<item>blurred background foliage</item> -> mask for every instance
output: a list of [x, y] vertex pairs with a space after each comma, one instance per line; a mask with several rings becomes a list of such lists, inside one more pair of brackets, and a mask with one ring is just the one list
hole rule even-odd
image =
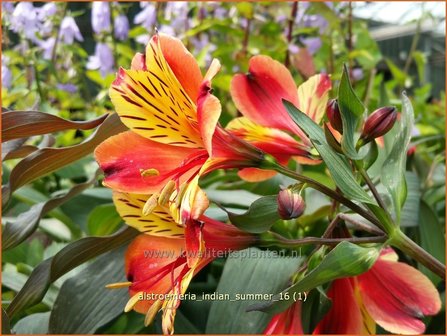
[[[412, 210], [404, 223], [407, 233], [440, 260], [445, 259], [445, 6], [413, 2], [405, 5], [398, 19], [391, 3], [376, 3], [316, 2], [238, 2], [127, 2], [123, 3], [55, 2], [2, 2], [2, 110], [33, 110], [80, 122], [94, 119], [114, 110], [107, 93], [118, 67], [128, 68], [135, 52], [142, 52], [154, 29], [180, 38], [195, 56], [204, 72], [214, 57], [222, 62], [222, 70], [213, 81], [214, 92], [224, 106], [221, 121], [224, 125], [238, 114], [229, 94], [230, 80], [235, 73], [246, 72], [249, 58], [258, 54], [266, 54], [286, 64], [299, 84], [314, 73], [330, 73], [335, 89], [341, 76], [343, 63], [348, 64], [354, 88], [370, 111], [386, 104], [400, 106], [400, 94], [404, 89], [412, 99], [416, 120], [407, 168], [411, 183]], [[91, 152], [100, 140], [119, 131], [101, 120], [97, 124], [83, 127], [72, 126], [49, 135], [31, 131], [26, 137], [13, 137], [2, 143], [3, 218], [2, 291], [2, 307], [7, 307], [39, 264], [61, 252], [78, 251], [72, 243], [89, 236], [104, 237], [121, 231], [123, 224], [111, 202], [111, 191], [100, 186]], [[114, 292], [104, 289], [105, 283], [118, 281], [122, 276], [122, 250], [108, 252], [91, 263], [75, 268], [81, 262], [69, 264], [59, 276], [51, 276], [51, 284], [41, 302], [17, 308], [9, 323], [16, 333], [159, 333], [159, 323], [143, 328], [143, 316], [133, 313], [123, 314], [122, 309], [127, 297], [125, 291]], [[214, 172], [201, 181], [211, 199], [235, 211], [247, 209], [259, 196], [277, 193], [280, 185], [288, 185], [291, 181], [281, 175], [263, 183], [251, 184], [241, 181], [235, 172]], [[305, 216], [299, 219], [275, 224], [275, 231], [292, 238], [305, 234], [320, 235], [330, 202], [316, 192], [305, 196], [311, 198]], [[176, 331], [181, 333], [220, 332], [206, 323], [216, 319], [219, 309], [211, 308], [212, 302], [183, 302], [176, 323]], [[90, 139], [94, 139], [82, 147], [76, 147], [68, 159], [57, 161], [54, 166], [31, 176], [26, 167], [47, 148], [65, 148], [85, 143]], [[194, 279], [190, 291], [199, 293], [216, 291], [225, 261], [219, 258]], [[296, 167], [305, 174], [333, 187], [323, 166]], [[241, 329], [244, 322], [234, 319], [230, 330], [261, 333], [264, 321], [247, 329]], [[445, 323], [441, 314], [428, 324], [428, 333], [443, 332]], [[208, 213], [217, 218], [226, 218], [217, 207], [212, 207]], [[231, 281], [231, 272], [237, 269], [230, 264], [226, 277]], [[443, 285], [426, 271], [443, 292]], [[86, 260], [107, 251], [99, 249]], [[74, 319], [80, 311], [84, 312], [81, 319]], [[39, 165], [45, 165], [45, 160], [36, 159]], [[90, 278], [88, 287], [82, 282]], [[82, 300], [92, 296], [88, 304]]]

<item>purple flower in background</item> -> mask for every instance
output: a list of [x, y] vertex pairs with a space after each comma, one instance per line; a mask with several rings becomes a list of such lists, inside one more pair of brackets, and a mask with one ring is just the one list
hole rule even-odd
[[170, 21], [170, 25], [175, 31], [179, 32], [187, 28], [188, 24], [188, 2], [174, 1], [172, 2], [168, 2], [166, 6], [165, 13], [165, 19]]
[[295, 54], [299, 52], [300, 49], [299, 46], [298, 46], [294, 44], [290, 44], [288, 47], [288, 49], [291, 54]]
[[153, 27], [156, 22], [156, 8], [154, 4], [153, 3], [149, 3], [145, 2], [147, 3], [140, 3], [141, 8], [143, 8], [143, 10], [137, 14], [134, 18], [134, 23], [138, 25], [141, 25], [149, 31], [152, 31]]
[[36, 42], [39, 47], [40, 47], [43, 53], [43, 55], [42, 55], [44, 59], [49, 60], [52, 58], [52, 55], [55, 44], [55, 40], [57, 40], [53, 37], [51, 37], [46, 40], [42, 41], [43, 40], [40, 40]]
[[105, 32], [110, 31], [111, 23], [111, 17], [110, 6], [108, 2], [95, 1], [92, 5], [92, 26], [93, 30], [96, 34], [100, 34], [101, 32]]
[[360, 80], [364, 77], [364, 73], [362, 68], [354, 68], [351, 73], [352, 77], [355, 81], [359, 81]]
[[95, 49], [95, 54], [89, 57], [87, 65], [87, 69], [94, 70], [100, 69], [99, 70], [103, 78], [109, 73], [113, 72], [114, 64], [114, 59], [112, 51], [108, 45], [104, 43], [97, 43]]
[[74, 39], [78, 40], [79, 41], [83, 41], [83, 38], [75, 21], [73, 17], [67, 16], [62, 20], [60, 31], [60, 36], [62, 40], [65, 44], [71, 45], [74, 41]]
[[1, 71], [2, 87], [6, 88], [10, 88], [12, 83], [12, 73], [7, 65], [9, 58], [3, 55], [2, 56], [2, 64]]
[[73, 84], [69, 83], [63, 84], [64, 83], [59, 83], [58, 85], [57, 83], [57, 88], [61, 90], [65, 91], [69, 93], [76, 93], [78, 90], [77, 86]]
[[12, 14], [14, 10], [14, 6], [13, 2], [9, 1], [4, 1], [6, 2], [2, 2], [2, 12], [4, 12], [8, 14]]
[[34, 41], [36, 40], [35, 33], [38, 31], [40, 22], [37, 17], [37, 13], [36, 9], [31, 2], [19, 2], [14, 9], [14, 10], [10, 19], [11, 28], [14, 32], [19, 33], [24, 33], [26, 37]]
[[37, 9], [38, 16], [39, 20], [43, 21], [56, 14], [57, 10], [57, 7], [55, 3], [54, 2], [50, 2]]
[[129, 30], [129, 21], [126, 15], [121, 14], [116, 17], [115, 16], [114, 25], [114, 34], [116, 38], [120, 40], [124, 40], [127, 39]]
[[320, 38], [318, 37], [308, 37], [306, 38], [302, 38], [301, 41], [306, 47], [310, 54], [313, 55], [321, 48], [322, 44], [322, 42]]

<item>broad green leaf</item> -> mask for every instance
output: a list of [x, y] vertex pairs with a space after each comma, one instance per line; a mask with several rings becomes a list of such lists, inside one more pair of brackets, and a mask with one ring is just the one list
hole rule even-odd
[[48, 212], [74, 197], [74, 196], [79, 194], [85, 189], [89, 187], [96, 182], [97, 174], [95, 174], [89, 181], [77, 185], [72, 188], [65, 194], [34, 205], [27, 211], [20, 214], [14, 222], [9, 222], [5, 225], [2, 236], [2, 249], [6, 250], [16, 246], [22, 242], [28, 237], [37, 229], [40, 219]]
[[243, 190], [222, 190], [214, 189], [208, 188], [210, 189], [205, 189], [207, 195], [210, 200], [219, 204], [227, 206], [232, 205], [236, 207], [248, 208], [253, 202], [259, 198], [259, 195], [254, 194], [250, 192]]
[[402, 209], [401, 227], [418, 226], [419, 222], [420, 200], [421, 198], [420, 181], [417, 175], [413, 172], [409, 171], [405, 172], [405, 176], [407, 184], [407, 197], [404, 204]]
[[261, 233], [267, 231], [276, 221], [280, 219], [278, 212], [277, 195], [273, 195], [271, 196], [264, 196], [253, 202], [245, 213], [241, 214], [236, 214], [228, 212], [229, 219], [232, 224], [244, 231], [252, 233]]
[[86, 130], [94, 128], [101, 124], [107, 117], [107, 114], [95, 119], [86, 121], [73, 121], [64, 119], [54, 115], [37, 111], [10, 111], [2, 114], [2, 142], [25, 137], [50, 133], [71, 129], [79, 129]]
[[343, 127], [343, 135], [341, 143], [343, 150], [349, 158], [357, 160], [363, 159], [364, 155], [360, 155], [357, 151], [355, 147], [357, 139], [356, 138], [356, 132], [359, 124], [366, 110], [364, 106], [354, 91], [350, 83], [348, 70], [345, 64], [344, 66], [338, 93], [338, 101]]
[[374, 200], [363, 190], [356, 180], [346, 159], [337, 153], [327, 144], [323, 129], [305, 114], [300, 111], [291, 103], [283, 100], [283, 103], [294, 122], [306, 133], [326, 164], [335, 182], [342, 192], [348, 197], [354, 200], [371, 204], [375, 204]]
[[[433, 210], [425, 201], [421, 201], [419, 215], [419, 229], [421, 240], [421, 247], [441, 262], [445, 264], [445, 249], [446, 247], [443, 223], [439, 220], [436, 214]], [[435, 283], [439, 282], [441, 279], [431, 271], [419, 264], [419, 269], [431, 279]]]
[[51, 312], [49, 327], [49, 332], [55, 334], [92, 334], [99, 328], [108, 323], [122, 313], [125, 305], [129, 298], [127, 289], [117, 289], [113, 290], [105, 288], [107, 284], [116, 282], [125, 281], [124, 264], [124, 248], [120, 248], [102, 256], [79, 273], [64, 282]]
[[112, 202], [111, 204], [104, 204], [96, 206], [93, 211], [89, 214], [87, 227], [88, 226], [89, 234], [94, 235], [102, 236], [112, 234], [119, 226], [123, 222], [116, 210], [115, 206]]
[[[216, 291], [216, 293], [229, 295], [230, 300], [214, 300], [212, 303], [207, 323], [206, 333], [210, 333], [217, 334], [221, 333], [230, 334], [261, 334], [270, 320], [271, 316], [260, 312], [248, 312], [246, 311], [249, 306], [257, 302], [263, 302], [263, 300], [246, 299], [242, 299], [242, 297], [238, 300], [236, 295], [247, 294], [266, 294], [267, 298], [270, 294], [275, 293], [288, 284], [292, 275], [299, 267], [301, 260], [298, 258], [271, 256], [273, 255], [255, 248], [250, 248], [230, 256], [225, 265], [223, 273]], [[251, 257], [243, 258], [245, 255]], [[239, 258], [235, 257], [237, 254]]]
[[398, 125], [396, 138], [389, 154], [382, 167], [381, 174], [381, 181], [391, 196], [393, 203], [394, 211], [396, 215], [396, 222], [400, 224], [401, 208], [405, 201], [407, 192], [405, 176], [407, 152], [411, 138], [411, 134], [414, 123], [414, 112], [410, 101], [406, 95], [402, 93], [402, 109], [401, 118]]
[[13, 328], [13, 332], [17, 334], [48, 334], [48, 324], [49, 320], [50, 312], [46, 312], [44, 313], [37, 313], [29, 315], [23, 318], [16, 323]]
[[127, 226], [113, 235], [104, 237], [89, 237], [83, 238], [68, 245], [52, 257], [44, 261], [35, 268], [20, 292], [16, 295], [7, 309], [7, 314], [11, 317], [24, 309], [40, 302], [47, 291], [50, 284], [74, 268], [95, 257], [125, 244], [138, 235], [139, 232]]
[[126, 128], [121, 122], [117, 114], [111, 114], [96, 130], [94, 133], [80, 144], [62, 148], [43, 148], [34, 152], [19, 162], [12, 170], [10, 174], [10, 179], [8, 184], [2, 188], [2, 198], [3, 204], [6, 204], [12, 192], [24, 185], [67, 165], [72, 163], [91, 153], [99, 144], [109, 137], [113, 135], [126, 130]]
[[[294, 293], [306, 292], [328, 282], [336, 279], [355, 276], [366, 272], [374, 263], [380, 254], [378, 248], [369, 248], [363, 247], [344, 241], [339, 244], [324, 257], [320, 264], [307, 274], [299, 281], [279, 294], [275, 295], [272, 301], [250, 308], [271, 313], [278, 313], [284, 310], [294, 302]], [[282, 300], [279, 298], [289, 298]]]

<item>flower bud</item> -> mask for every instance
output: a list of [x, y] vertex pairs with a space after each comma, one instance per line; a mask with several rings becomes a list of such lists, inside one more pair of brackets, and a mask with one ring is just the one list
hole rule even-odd
[[341, 133], [343, 133], [343, 128], [341, 116], [339, 108], [338, 102], [336, 99], [332, 99], [328, 102], [326, 112], [329, 121], [332, 127], [336, 130]]
[[370, 141], [387, 133], [393, 126], [397, 118], [397, 109], [394, 107], [387, 106], [389, 107], [382, 107], [373, 112], [367, 119], [364, 125], [363, 130], [361, 135], [361, 139], [366, 143], [370, 142]]
[[281, 218], [285, 220], [296, 218], [302, 215], [305, 209], [305, 203], [302, 197], [296, 192], [289, 188], [280, 191], [277, 198], [278, 206], [278, 212]]

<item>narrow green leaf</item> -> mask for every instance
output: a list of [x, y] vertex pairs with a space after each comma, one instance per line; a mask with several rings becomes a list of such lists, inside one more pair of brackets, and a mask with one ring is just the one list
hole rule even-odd
[[40, 302], [44, 296], [50, 284], [74, 268], [95, 257], [125, 244], [138, 235], [138, 231], [129, 227], [125, 227], [113, 235], [104, 237], [89, 237], [83, 238], [68, 245], [52, 257], [44, 261], [35, 268], [20, 292], [16, 295], [7, 309], [8, 316], [12, 317], [19, 312]]
[[284, 310], [294, 302], [294, 293], [306, 292], [330, 281], [341, 278], [355, 276], [366, 272], [374, 263], [379, 255], [379, 250], [376, 248], [369, 248], [363, 247], [344, 241], [339, 244], [324, 257], [321, 263], [295, 284], [275, 296], [272, 301], [253, 307], [250, 309], [273, 313], [278, 313]]
[[222, 333], [229, 334], [261, 334], [270, 320], [271, 316], [260, 312], [246, 312], [247, 308], [254, 303], [264, 302], [265, 298], [258, 298], [258, 299], [246, 297], [242, 300], [242, 296], [237, 297], [237, 295], [252, 294], [264, 295], [267, 299], [271, 293], [275, 293], [288, 284], [292, 275], [299, 267], [301, 260], [298, 258], [275, 256], [268, 252], [262, 251], [255, 248], [251, 248], [239, 252], [230, 256], [225, 265], [223, 273], [216, 291], [217, 294], [229, 295], [229, 300], [213, 300], [209, 314], [207, 324], [206, 333], [218, 334]]
[[242, 214], [235, 214], [227, 211], [230, 222], [237, 227], [244, 231], [252, 233], [262, 233], [270, 229], [270, 228], [276, 221], [280, 219], [278, 212], [277, 196], [275, 195], [261, 197], [252, 203], [247, 211]]
[[124, 264], [124, 248], [120, 248], [103, 255], [75, 276], [65, 281], [61, 288], [51, 313], [49, 325], [49, 332], [53, 334], [90, 334], [95, 333], [97, 329], [111, 321], [123, 312], [123, 308], [129, 298], [127, 289], [119, 289], [113, 290], [105, 288], [107, 284], [116, 282], [125, 281]]
[[92, 120], [84, 121], [73, 121], [64, 119], [54, 115], [37, 111], [10, 111], [2, 114], [2, 142], [20, 138], [51, 133], [69, 129], [77, 129], [86, 130], [94, 128], [101, 124], [106, 119], [108, 115], [106, 114]]
[[326, 164], [335, 182], [342, 192], [348, 197], [354, 200], [375, 205], [375, 202], [360, 186], [357, 182], [346, 159], [337, 153], [327, 144], [323, 129], [305, 114], [297, 109], [294, 105], [287, 101], [283, 100], [283, 103], [294, 122], [306, 133]]
[[345, 64], [344, 66], [338, 93], [338, 101], [343, 127], [343, 135], [341, 143], [343, 150], [349, 158], [356, 160], [362, 159], [366, 153], [362, 154], [358, 153], [355, 147], [357, 139], [355, 134], [359, 124], [366, 110], [363, 104], [357, 96], [350, 83], [348, 70]]
[[9, 318], [4, 309], [2, 307], [2, 326], [1, 331], [2, 335], [11, 334], [11, 331]]
[[18, 245], [31, 235], [37, 228], [40, 220], [44, 215], [82, 192], [96, 182], [99, 171], [88, 181], [77, 185], [72, 188], [65, 194], [34, 205], [27, 211], [20, 214], [15, 221], [6, 223], [2, 235], [2, 250], [8, 250]]
[[113, 135], [126, 130], [126, 128], [121, 122], [117, 114], [111, 114], [96, 130], [91, 136], [78, 145], [62, 148], [43, 148], [34, 152], [19, 162], [11, 171], [8, 185], [4, 186], [2, 190], [2, 200], [4, 205], [9, 200], [11, 193], [22, 186], [35, 180], [40, 177], [48, 174], [72, 163], [91, 153], [98, 145], [109, 137]]
[[403, 206], [402, 209], [401, 226], [403, 227], [418, 226], [419, 222], [420, 200], [421, 198], [420, 181], [415, 172], [405, 171], [405, 176], [407, 184], [407, 197]]
[[394, 211], [396, 215], [396, 222], [400, 224], [401, 208], [406, 198], [407, 190], [405, 176], [407, 152], [411, 138], [411, 134], [414, 123], [414, 112], [410, 101], [406, 95], [402, 93], [402, 108], [401, 119], [398, 125], [397, 136], [389, 154], [382, 167], [381, 174], [381, 181], [391, 196], [393, 203]]

